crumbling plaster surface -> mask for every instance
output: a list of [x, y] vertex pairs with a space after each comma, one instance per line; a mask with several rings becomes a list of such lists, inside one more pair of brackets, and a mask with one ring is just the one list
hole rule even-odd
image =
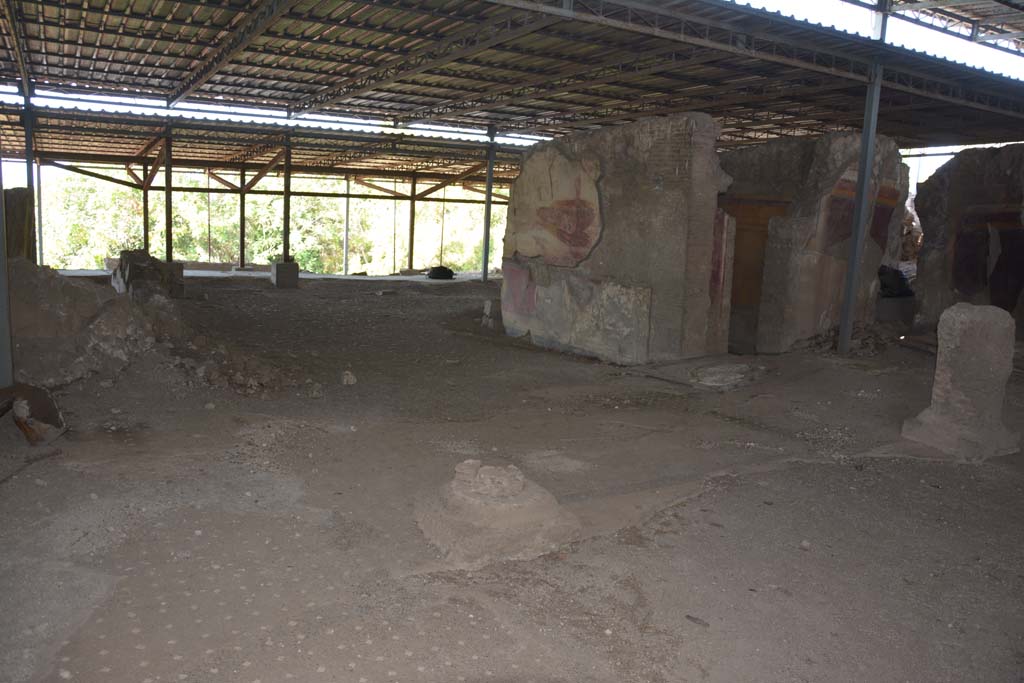
[[919, 258], [915, 288], [919, 303], [918, 322], [930, 326], [936, 325], [943, 311], [956, 302], [997, 305], [1015, 313], [1018, 337], [1024, 337], [1024, 298], [1020, 294], [1024, 281], [1024, 145], [1011, 145], [1006, 147], [963, 150], [919, 186], [915, 203], [924, 231], [924, 240]]
[[[798, 342], [829, 333], [838, 325], [851, 238], [860, 141], [859, 134], [831, 134], [812, 140], [781, 140], [722, 153], [722, 168], [735, 180], [722, 200], [723, 207], [737, 217], [741, 236], [735, 266], [735, 282], [733, 305], [733, 345], [747, 351], [777, 353], [789, 350]], [[872, 177], [872, 217], [860, 267], [855, 315], [858, 322], [871, 322], [878, 290], [876, 271], [882, 262], [894, 266], [898, 258], [900, 223], [908, 186], [908, 173], [894, 141], [879, 136]]]
[[730, 220], [717, 214], [717, 196], [730, 182], [720, 168], [714, 147], [719, 127], [706, 114], [687, 114], [645, 121], [540, 144], [527, 153], [510, 202], [504, 252], [503, 316], [508, 333], [515, 335], [531, 334], [536, 344], [579, 352], [626, 365], [724, 352], [723, 332], [710, 326], [728, 322], [720, 307], [729, 303], [723, 288], [731, 251]]

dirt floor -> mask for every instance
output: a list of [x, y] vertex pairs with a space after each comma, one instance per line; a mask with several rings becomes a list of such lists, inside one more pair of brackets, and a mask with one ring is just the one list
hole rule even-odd
[[[771, 357], [722, 358], [664, 367], [626, 369], [532, 348], [479, 327], [482, 300], [498, 295], [495, 285], [304, 280], [299, 291], [278, 291], [253, 278], [190, 279], [180, 311], [195, 333], [190, 343], [145, 353], [118, 377], [95, 377], [66, 388], [58, 395], [73, 429], [51, 447], [24, 448], [7, 417], [0, 430], [0, 681], [395, 683], [401, 681], [527, 683], [733, 681], [1024, 681], [1024, 457], [1017, 455], [967, 467], [898, 440], [901, 421], [928, 405], [933, 356], [897, 346], [848, 360], [818, 350]], [[584, 539], [535, 560], [497, 562], [474, 572], [454, 569], [427, 543], [413, 519], [414, 505], [452, 478], [454, 464], [471, 457], [496, 465], [515, 464], [581, 520]], [[738, 361], [751, 365], [749, 382], [722, 392], [693, 383], [694, 369]], [[1024, 382], [1017, 376], [1010, 385], [1005, 422], [1024, 427]], [[227, 357], [212, 385], [207, 360]]]

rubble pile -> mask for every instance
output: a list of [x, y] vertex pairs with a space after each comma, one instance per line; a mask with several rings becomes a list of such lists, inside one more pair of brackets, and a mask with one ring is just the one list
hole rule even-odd
[[130, 304], [129, 300], [108, 287], [84, 280], [68, 278], [47, 267], [40, 267], [24, 259], [13, 259], [9, 262], [11, 289], [11, 313], [16, 379], [21, 382], [47, 387], [62, 386], [96, 373], [112, 374], [124, 368], [135, 353], [152, 347], [160, 336], [156, 326]]
[[297, 380], [284, 376], [280, 370], [256, 357], [237, 351], [233, 351], [222, 345], [209, 348], [205, 339], [200, 335], [180, 348], [179, 353], [172, 358], [171, 363], [198, 382], [221, 388], [228, 388], [239, 394], [250, 396], [298, 384]]

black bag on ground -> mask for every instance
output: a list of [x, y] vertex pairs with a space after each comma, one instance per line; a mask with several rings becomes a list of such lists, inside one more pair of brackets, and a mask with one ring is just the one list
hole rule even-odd
[[433, 266], [428, 270], [427, 277], [431, 279], [450, 280], [454, 278], [454, 271], [447, 267], [443, 266]]

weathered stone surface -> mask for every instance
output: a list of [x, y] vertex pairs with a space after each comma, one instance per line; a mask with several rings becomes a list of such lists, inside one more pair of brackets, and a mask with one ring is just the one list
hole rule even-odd
[[508, 292], [503, 299], [502, 317], [506, 332], [513, 336], [522, 336], [529, 333], [533, 342], [542, 347], [579, 353], [622, 364], [639, 364], [649, 360], [650, 315], [652, 294], [650, 288], [625, 286], [614, 282], [597, 282], [574, 270], [548, 269], [536, 262], [507, 259], [503, 266], [503, 292]]
[[514, 466], [499, 467], [482, 465], [479, 460], [466, 460], [456, 466], [454, 479], [441, 490], [440, 495], [419, 501], [416, 507], [416, 521], [427, 539], [444, 553], [446, 561], [457, 567], [477, 568], [496, 561], [511, 559], [530, 559], [554, 550], [577, 538], [580, 526], [575, 517], [563, 510], [549, 492], [527, 478]]
[[502, 311], [506, 332], [515, 335], [530, 334], [536, 343], [627, 364], [683, 358], [723, 352], [727, 328], [732, 239], [730, 219], [717, 211], [717, 195], [730, 181], [718, 166], [716, 148], [717, 126], [707, 115], [690, 113], [638, 122], [616, 128], [558, 139], [530, 149], [513, 190], [504, 245]]
[[483, 314], [481, 320], [481, 325], [486, 328], [495, 331], [503, 331], [503, 326], [500, 297], [495, 299], [488, 299], [483, 302]]
[[[722, 167], [735, 180], [719, 204], [736, 219], [736, 253], [733, 262], [730, 338], [730, 349], [737, 352], [779, 353], [791, 349], [797, 342], [830, 333], [838, 324], [851, 239], [860, 141], [859, 134], [830, 134], [817, 139], [779, 140], [722, 153]], [[880, 264], [897, 265], [903, 212], [909, 181], [895, 142], [879, 136], [872, 179], [874, 202], [860, 273], [855, 313], [857, 322], [873, 321], [878, 287], [876, 274]]]
[[924, 232], [924, 240], [919, 257], [915, 289], [919, 303], [918, 323], [929, 326], [935, 325], [943, 311], [955, 302], [995, 305], [1015, 314], [1018, 337], [1024, 338], [1024, 232], [1024, 143], [997, 148], [964, 149], [919, 186], [915, 204]]
[[144, 302], [156, 293], [175, 298], [184, 297], [184, 265], [179, 262], [168, 263], [155, 258], [143, 250], [126, 250], [121, 252], [120, 257], [111, 275], [111, 284], [118, 293], [129, 293], [135, 301]]
[[931, 446], [965, 461], [976, 461], [991, 457], [1013, 453], [1019, 450], [1019, 434], [1012, 433], [1003, 425], [1002, 417], [1006, 383], [1013, 369], [1014, 341], [1014, 321], [1007, 312], [995, 307], [959, 303], [946, 310], [941, 316], [938, 331], [938, 352], [931, 405], [916, 417], [907, 420], [903, 427], [903, 437]]
[[271, 265], [271, 280], [275, 287], [280, 288], [297, 288], [299, 279], [299, 266], [297, 262], [291, 261], [287, 262], [278, 262]]

